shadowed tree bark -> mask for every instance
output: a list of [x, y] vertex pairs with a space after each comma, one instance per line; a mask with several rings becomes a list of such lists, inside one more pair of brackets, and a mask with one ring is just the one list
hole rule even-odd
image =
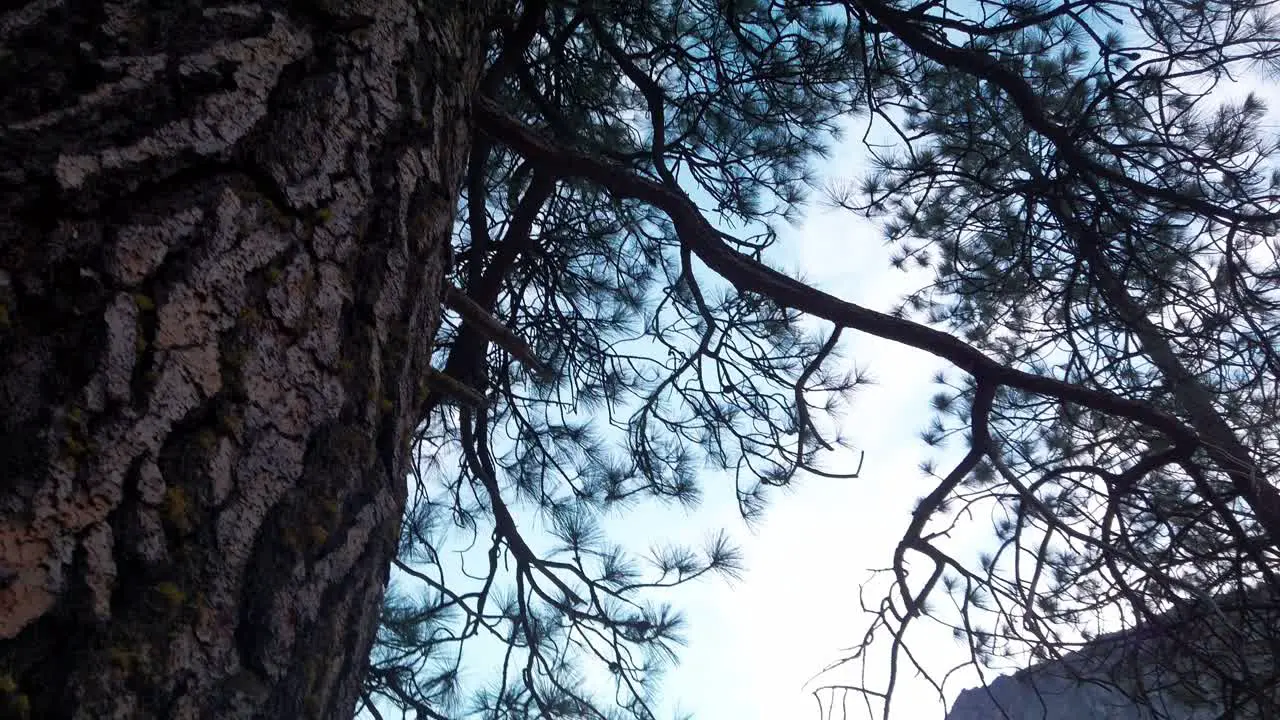
[[45, 718], [258, 717], [350, 717], [369, 651], [405, 499], [406, 441], [419, 416], [456, 194], [472, 132], [467, 101], [480, 80], [487, 2], [336, 2], [227, 4], [40, 0], [0, 15], [0, 120], [0, 596], [0, 714]]

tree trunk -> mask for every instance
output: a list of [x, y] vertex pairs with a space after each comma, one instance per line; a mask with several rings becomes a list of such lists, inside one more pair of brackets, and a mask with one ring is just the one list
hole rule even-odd
[[407, 448], [438, 317], [442, 268], [471, 131], [469, 101], [483, 67], [484, 28], [481, 4], [456, 1], [314, 2], [211, 5], [197, 2], [37, 0], [0, 16], [0, 116], [0, 716], [43, 718], [350, 718], [374, 634], [405, 497]]

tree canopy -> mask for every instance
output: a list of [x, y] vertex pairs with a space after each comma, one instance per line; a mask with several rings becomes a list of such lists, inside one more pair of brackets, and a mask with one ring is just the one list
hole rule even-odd
[[[1021, 0], [963, 3], [693, 1], [552, 3], [529, 0], [491, 19], [488, 69], [472, 105], [477, 132], [458, 209], [451, 282], [527, 342], [537, 362], [523, 362], [470, 325], [448, 317], [437, 340], [437, 367], [484, 398], [433, 393], [416, 441], [419, 458], [397, 564], [404, 591], [389, 594], [363, 697], [369, 714], [394, 708], [423, 717], [651, 718], [662, 669], [675, 659], [682, 620], [661, 589], [712, 573], [736, 574], [743, 560], [721, 534], [702, 548], [621, 548], [599, 528], [602, 514], [641, 502], [697, 503], [708, 463], [735, 481], [742, 516], [757, 518], [770, 490], [805, 472], [850, 477], [858, 469], [826, 466], [822, 454], [848, 438], [827, 435], [865, 377], [840, 362], [840, 345], [865, 332], [942, 357], [956, 368], [940, 378], [924, 440], [931, 447], [959, 439], [965, 452], [957, 466], [935, 470], [936, 485], [908, 520], [864, 645], [848, 660], [905, 670], [917, 662], [902, 638], [923, 617], [954, 627], [974, 659], [1053, 657], [1108, 629], [1164, 619], [1174, 609], [1244, 606], [1234, 630], [1259, 643], [1274, 643], [1272, 623], [1250, 619], [1276, 600], [1278, 416], [1276, 139], [1258, 95], [1226, 96], [1239, 76], [1274, 71], [1280, 50], [1270, 4], [1211, 0], [1192, 3]], [[934, 280], [886, 314], [829, 295], [764, 263], [763, 254], [818, 188], [832, 201], [880, 221], [898, 265], [929, 269]], [[1213, 681], [1192, 686], [1208, 700], [1263, 713], [1278, 669], [1270, 660], [1215, 661]], [[810, 167], [857, 125], [893, 133], [892, 147], [869, 143], [873, 171], [849, 184], [815, 176]], [[951, 553], [947, 527], [995, 516], [990, 553], [974, 559]], [[490, 642], [502, 661], [479, 687], [461, 681], [468, 648]], [[458, 537], [478, 544], [479, 571], [450, 559], [441, 550]], [[857, 687], [876, 711], [889, 713], [893, 676], [886, 686]], [[1188, 640], [1181, 654], [1211, 652]]]

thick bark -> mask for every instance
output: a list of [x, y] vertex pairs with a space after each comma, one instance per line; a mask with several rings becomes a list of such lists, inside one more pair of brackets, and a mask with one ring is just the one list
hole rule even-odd
[[483, 2], [338, 2], [235, 4], [39, 0], [0, 16], [0, 85], [16, 89], [0, 96], [0, 686], [0, 713], [44, 718], [255, 717], [350, 717], [370, 647], [405, 496], [406, 449], [439, 312], [441, 271], [470, 134], [469, 99], [482, 70]]

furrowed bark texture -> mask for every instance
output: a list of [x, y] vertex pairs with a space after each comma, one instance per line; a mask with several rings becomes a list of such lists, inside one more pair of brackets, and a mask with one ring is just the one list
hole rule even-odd
[[218, 4], [190, 2], [37, 0], [0, 16], [0, 112], [0, 714], [47, 718], [350, 718], [371, 644], [405, 497], [406, 446], [438, 317], [442, 267], [470, 135], [469, 100], [482, 68], [484, 4], [428, 0]]

